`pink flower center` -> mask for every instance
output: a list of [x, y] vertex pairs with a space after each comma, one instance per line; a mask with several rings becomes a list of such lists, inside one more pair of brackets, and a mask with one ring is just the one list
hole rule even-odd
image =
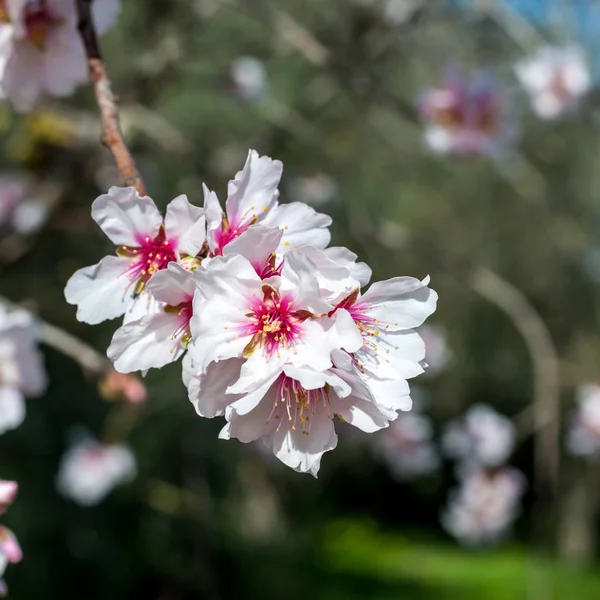
[[126, 257], [133, 258], [126, 273], [132, 283], [136, 283], [134, 294], [139, 295], [143, 290], [147, 282], [152, 276], [156, 272], [167, 268], [168, 264], [177, 260], [176, 252], [177, 244], [177, 240], [173, 239], [167, 240], [165, 234], [164, 229], [161, 228], [158, 235], [154, 239], [147, 237], [138, 239], [139, 247], [131, 247], [123, 246], [118, 249], [117, 254], [122, 257]]
[[62, 23], [62, 19], [58, 18], [52, 14], [45, 0], [37, 0], [39, 1], [27, 3], [24, 9], [25, 13], [24, 16], [27, 38], [40, 50], [44, 50], [49, 31]]
[[303, 331], [301, 324], [309, 315], [304, 311], [295, 310], [293, 298], [289, 295], [280, 296], [278, 292], [270, 286], [263, 285], [263, 299], [253, 297], [250, 301], [249, 312], [246, 316], [250, 318], [250, 324], [241, 326], [246, 335], [252, 335], [252, 339], [244, 350], [244, 356], [248, 357], [258, 348], [262, 348], [267, 359], [277, 354], [278, 356], [281, 349], [287, 349], [291, 347], [301, 338]]
[[281, 421], [287, 419], [293, 431], [301, 427], [303, 435], [309, 435], [314, 415], [320, 405], [328, 411], [328, 418], [332, 419], [327, 391], [327, 386], [313, 390], [307, 390], [296, 380], [282, 374], [276, 382], [276, 392], [274, 404], [268, 419], [267, 424], [274, 418], [280, 422], [276, 431], [281, 429]]

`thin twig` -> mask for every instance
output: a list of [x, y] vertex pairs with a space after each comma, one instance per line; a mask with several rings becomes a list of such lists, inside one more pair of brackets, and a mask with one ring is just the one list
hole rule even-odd
[[146, 195], [146, 189], [141, 176], [138, 171], [133, 158], [124, 140], [120, 125], [119, 115], [115, 100], [101, 55], [92, 16], [91, 5], [94, 0], [76, 0], [79, 22], [78, 27], [85, 48], [90, 76], [92, 81], [100, 114], [103, 133], [103, 143], [110, 149], [125, 185], [135, 187], [140, 195]]

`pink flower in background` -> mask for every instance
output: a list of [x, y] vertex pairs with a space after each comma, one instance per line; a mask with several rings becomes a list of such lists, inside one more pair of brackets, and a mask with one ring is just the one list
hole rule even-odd
[[525, 479], [521, 472], [511, 467], [504, 467], [498, 470], [474, 470], [465, 472], [461, 478], [460, 487], [451, 491], [449, 501], [441, 519], [443, 527], [461, 543], [471, 546], [489, 545], [497, 542], [505, 535], [519, 514], [521, 499], [525, 489]]
[[516, 429], [511, 420], [497, 412], [492, 407], [482, 404], [477, 404], [470, 408], [462, 419], [451, 421], [446, 427], [442, 440], [442, 446], [448, 457], [457, 460], [466, 465], [478, 465], [488, 467], [497, 467], [506, 462], [513, 450], [516, 442]]
[[596, 459], [600, 457], [600, 386], [596, 384], [589, 384], [580, 387], [577, 391], [577, 401], [578, 405], [574, 415], [567, 439], [567, 448], [573, 455]]
[[11, 223], [11, 216], [16, 208], [24, 198], [24, 185], [15, 177], [5, 177], [0, 178], [0, 227]]
[[541, 48], [532, 55], [518, 62], [515, 66], [515, 72], [521, 84], [530, 97], [533, 108], [539, 117], [546, 119], [556, 118], [575, 108], [580, 100], [590, 90], [592, 83], [591, 74], [583, 50], [577, 46], [559, 47], [546, 46]]
[[426, 144], [433, 152], [442, 154], [472, 155], [476, 154], [495, 155], [510, 143], [514, 136], [514, 129], [508, 121], [502, 96], [493, 84], [490, 78], [479, 75], [468, 79], [457, 73], [448, 74], [442, 85], [422, 94], [420, 105], [421, 119], [425, 128], [424, 135]]
[[[8, 564], [11, 563], [19, 563], [22, 559], [22, 552], [18, 542], [14, 534], [6, 527], [0, 525], [0, 597], [6, 596], [7, 592], [7, 587], [2, 577]], [[4, 513], [7, 507], [11, 504], [15, 497], [19, 486], [15, 482], [0, 480], [0, 514]]]
[[151, 297], [145, 294], [147, 284], [155, 273], [167, 268], [170, 262], [181, 262], [185, 256], [195, 257], [204, 244], [206, 223], [203, 209], [190, 204], [185, 195], [179, 196], [167, 205], [165, 217], [160, 214], [152, 199], [146, 196], [141, 197], [134, 188], [111, 187], [108, 193], [101, 196], [92, 203], [92, 216], [107, 236], [118, 248], [115, 256], [106, 256], [98, 264], [78, 270], [68, 281], [65, 290], [66, 301], [78, 306], [77, 319], [92, 325], [127, 314], [127, 320], [134, 320], [152, 312], [156, 309]]
[[117, 444], [104, 444], [90, 438], [85, 438], [73, 444], [63, 456], [57, 478], [57, 489], [64, 496], [83, 506], [91, 506], [99, 503], [118, 485], [131, 481], [136, 476], [136, 460], [131, 451], [125, 446]]
[[438, 469], [440, 465], [440, 457], [433, 441], [433, 429], [430, 421], [426, 416], [412, 412], [399, 413], [398, 418], [390, 423], [389, 427], [383, 430], [372, 439], [376, 452], [383, 460], [393, 475], [403, 481], [430, 474]]
[[0, 305], [0, 434], [19, 426], [25, 418], [25, 398], [41, 395], [46, 387], [46, 376], [43, 366], [42, 356], [37, 346], [37, 329], [33, 318], [30, 313], [22, 310], [7, 311], [4, 307]]
[[[83, 45], [77, 29], [78, 21], [75, 2], [71, 0], [4, 0], [0, 18], [0, 97], [9, 98], [19, 111], [30, 111], [39, 95], [66, 96], [71, 95], [77, 86], [88, 81], [87, 64]], [[93, 18], [98, 33], [102, 35], [115, 23], [120, 7], [120, 0], [95, 0], [92, 4]]]

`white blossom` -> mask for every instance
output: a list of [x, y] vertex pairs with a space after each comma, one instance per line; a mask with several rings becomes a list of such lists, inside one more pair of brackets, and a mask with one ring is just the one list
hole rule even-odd
[[204, 186], [205, 207], [207, 222], [207, 235], [210, 252], [213, 256], [221, 255], [226, 245], [244, 234], [250, 228], [256, 224], [283, 229], [283, 235], [277, 251], [283, 254], [303, 245], [325, 248], [331, 239], [328, 228], [331, 223], [330, 217], [316, 212], [310, 207], [302, 203], [279, 204], [278, 199], [279, 195], [278, 188], [283, 169], [282, 162], [260, 155], [251, 149], [244, 167], [229, 184], [225, 213], [221, 208], [216, 194]]
[[[29, 111], [40, 95], [45, 94], [61, 97], [71, 95], [77, 86], [88, 81], [87, 63], [83, 44], [77, 28], [78, 20], [75, 0], [4, 0], [0, 9], [0, 97], [9, 98], [19, 111]], [[120, 8], [120, 0], [95, 0], [92, 4], [92, 13], [96, 31], [102, 36], [115, 22]]]
[[182, 262], [187, 257], [195, 257], [204, 244], [206, 224], [203, 209], [192, 205], [184, 195], [179, 196], [167, 205], [164, 220], [151, 198], [141, 195], [132, 187], [127, 188], [111, 187], [108, 193], [97, 198], [92, 205], [92, 216], [107, 236], [118, 248], [115, 256], [107, 256], [95, 265], [81, 269], [70, 278], [65, 289], [66, 301], [78, 306], [77, 319], [92, 325], [128, 313], [126, 320], [135, 320], [157, 309], [146, 292], [147, 285], [153, 275], [166, 268], [172, 262]]
[[482, 404], [478, 404], [471, 407], [462, 419], [450, 422], [447, 426], [442, 439], [442, 447], [448, 456], [464, 464], [494, 467], [504, 464], [512, 452], [516, 442], [516, 430], [511, 420], [495, 411], [492, 407]]
[[378, 454], [384, 461], [393, 475], [403, 481], [426, 475], [436, 471], [440, 465], [440, 458], [433, 442], [433, 429], [430, 421], [426, 416], [413, 411], [400, 413], [397, 419], [391, 422], [389, 426], [374, 437], [374, 444]]
[[8, 311], [0, 304], [0, 434], [19, 426], [25, 418], [25, 398], [41, 395], [46, 386], [46, 376], [43, 366], [42, 358], [37, 346], [37, 330], [33, 318], [28, 312], [21, 310]]
[[570, 429], [568, 434], [567, 443], [568, 450], [574, 455], [596, 459], [600, 457], [600, 386], [596, 384], [588, 384], [580, 387], [577, 391], [577, 408], [574, 414]]
[[539, 49], [532, 55], [521, 60], [515, 66], [515, 71], [518, 79], [530, 97], [533, 108], [539, 117], [546, 119], [552, 119], [560, 116], [577, 106], [578, 101], [589, 91], [592, 83], [590, 71], [582, 49], [576, 46], [560, 47], [545, 46]]
[[472, 546], [495, 544], [507, 532], [519, 513], [521, 498], [525, 488], [525, 479], [519, 471], [508, 466], [498, 470], [477, 470], [469, 471], [464, 474], [459, 488], [452, 490], [447, 507], [442, 515], [442, 524], [448, 532], [462, 543]]
[[117, 444], [104, 444], [89, 438], [85, 438], [74, 443], [63, 456], [56, 482], [58, 491], [63, 495], [84, 506], [90, 506], [98, 504], [118, 485], [128, 482], [134, 478], [136, 473], [136, 460], [131, 451], [125, 446]]
[[234, 60], [231, 66], [231, 77], [234, 87], [235, 92], [243, 99], [247, 101], [256, 101], [263, 97], [268, 87], [268, 77], [264, 62], [255, 57], [249, 56], [241, 56]]

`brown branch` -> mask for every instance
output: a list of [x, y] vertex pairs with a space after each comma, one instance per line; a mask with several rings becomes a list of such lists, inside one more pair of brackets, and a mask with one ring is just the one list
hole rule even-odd
[[133, 158], [124, 140], [120, 125], [119, 115], [115, 100], [101, 55], [96, 32], [93, 21], [91, 7], [93, 0], [75, 0], [79, 19], [78, 28], [85, 48], [90, 76], [92, 81], [100, 114], [103, 133], [102, 141], [110, 150], [123, 180], [125, 185], [135, 187], [140, 195], [146, 195], [146, 189], [141, 176], [138, 171]]

